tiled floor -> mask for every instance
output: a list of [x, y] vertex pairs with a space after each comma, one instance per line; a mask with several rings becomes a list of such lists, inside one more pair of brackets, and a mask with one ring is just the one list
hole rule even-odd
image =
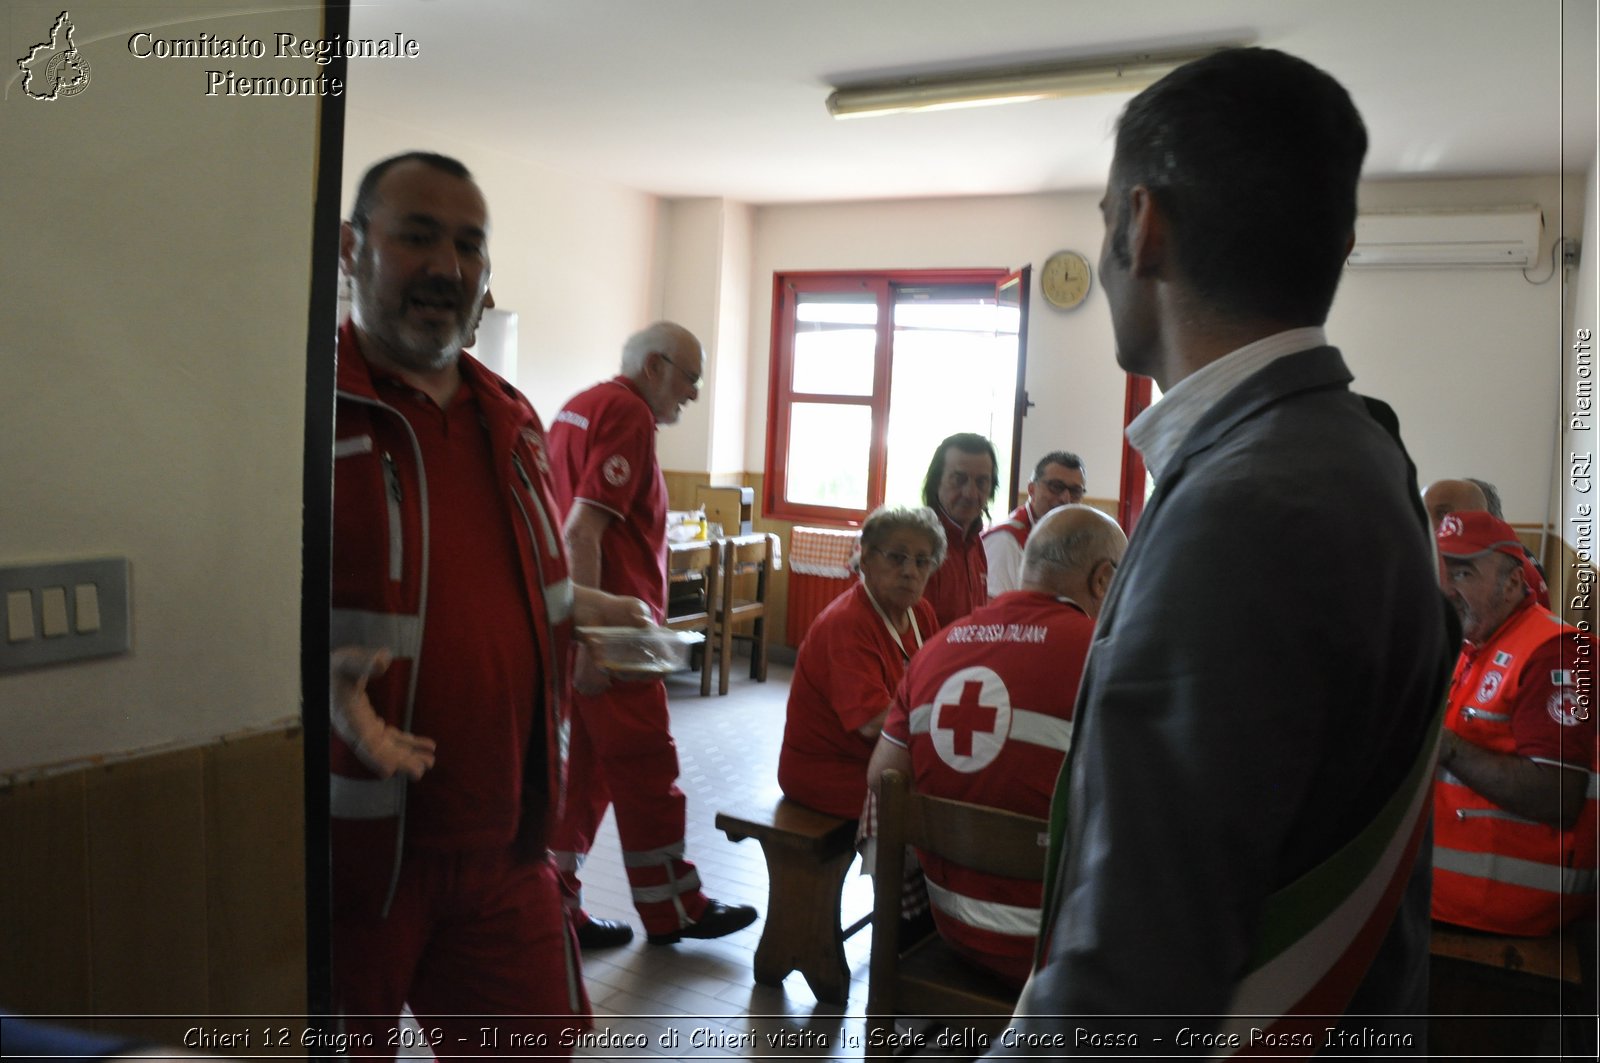
[[[600, 1036], [610, 1035], [613, 1042], [579, 1050], [588, 1058], [748, 1059], [791, 1058], [838, 1060], [862, 1058], [870, 930], [863, 930], [846, 944], [853, 977], [846, 1007], [818, 1003], [799, 973], [791, 974], [782, 987], [757, 986], [752, 977], [753, 956], [762, 924], [758, 923], [724, 939], [665, 947], [646, 945], [641, 932], [628, 947], [586, 954], [584, 970]], [[765, 911], [767, 884], [764, 861], [757, 842], [732, 843], [712, 825], [717, 810], [777, 796], [776, 771], [790, 671], [775, 662], [764, 685], [738, 672], [729, 695], [700, 698], [697, 679], [687, 675], [669, 682], [673, 726], [688, 803], [687, 849], [709, 895], [731, 903], [749, 903]], [[585, 869], [585, 904], [593, 914], [626, 919], [641, 930], [631, 906], [614, 825], [608, 815]], [[846, 889], [845, 911], [852, 918], [871, 907], [870, 879], [854, 875]], [[645, 1034], [643, 1046], [617, 1043], [630, 1034]]]

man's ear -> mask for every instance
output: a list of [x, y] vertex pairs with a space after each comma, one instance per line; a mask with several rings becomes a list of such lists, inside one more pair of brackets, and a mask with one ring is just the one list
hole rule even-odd
[[1109, 588], [1115, 574], [1116, 568], [1111, 560], [1105, 559], [1098, 563], [1092, 573], [1089, 588], [1097, 607], [1104, 602], [1109, 592]]
[[358, 238], [357, 234], [349, 221], [342, 221], [340, 235], [340, 262], [342, 271], [347, 275], [352, 275], [354, 271]]
[[1129, 191], [1126, 208], [1129, 212], [1128, 241], [1131, 273], [1136, 276], [1149, 276], [1160, 272], [1165, 264], [1169, 249], [1169, 230], [1168, 219], [1148, 186], [1136, 185]]

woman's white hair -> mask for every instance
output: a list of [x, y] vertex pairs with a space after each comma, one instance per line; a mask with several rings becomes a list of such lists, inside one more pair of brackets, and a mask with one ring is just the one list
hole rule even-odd
[[871, 513], [861, 527], [861, 551], [880, 546], [896, 531], [908, 530], [922, 533], [928, 540], [934, 568], [938, 568], [943, 562], [947, 545], [944, 531], [936, 514], [929, 507], [912, 507], [880, 506]]

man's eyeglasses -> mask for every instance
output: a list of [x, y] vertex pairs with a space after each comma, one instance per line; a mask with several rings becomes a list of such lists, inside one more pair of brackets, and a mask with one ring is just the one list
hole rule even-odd
[[909, 562], [913, 564], [918, 572], [927, 572], [933, 567], [935, 562], [933, 557], [928, 555], [912, 555], [897, 551], [886, 551], [881, 548], [872, 548], [882, 557], [888, 561], [897, 569], [902, 568]]
[[659, 357], [670, 365], [682, 375], [691, 387], [698, 389], [700, 385], [702, 377], [696, 374], [691, 374], [680, 366], [667, 355], [656, 351], [658, 357]]
[[1065, 495], [1075, 503], [1080, 501], [1086, 495], [1086, 489], [1083, 485], [1071, 484], [1055, 479], [1040, 481], [1042, 486], [1054, 495]]

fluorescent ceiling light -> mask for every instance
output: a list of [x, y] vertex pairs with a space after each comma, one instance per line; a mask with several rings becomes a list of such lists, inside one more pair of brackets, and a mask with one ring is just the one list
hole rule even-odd
[[881, 82], [860, 84], [836, 89], [826, 100], [829, 113], [837, 119], [881, 116], [911, 111], [948, 109], [994, 105], [1111, 92], [1136, 92], [1148, 86], [1182, 64], [1209, 54], [1223, 45], [1182, 53], [1146, 54], [965, 73], [907, 77]]

